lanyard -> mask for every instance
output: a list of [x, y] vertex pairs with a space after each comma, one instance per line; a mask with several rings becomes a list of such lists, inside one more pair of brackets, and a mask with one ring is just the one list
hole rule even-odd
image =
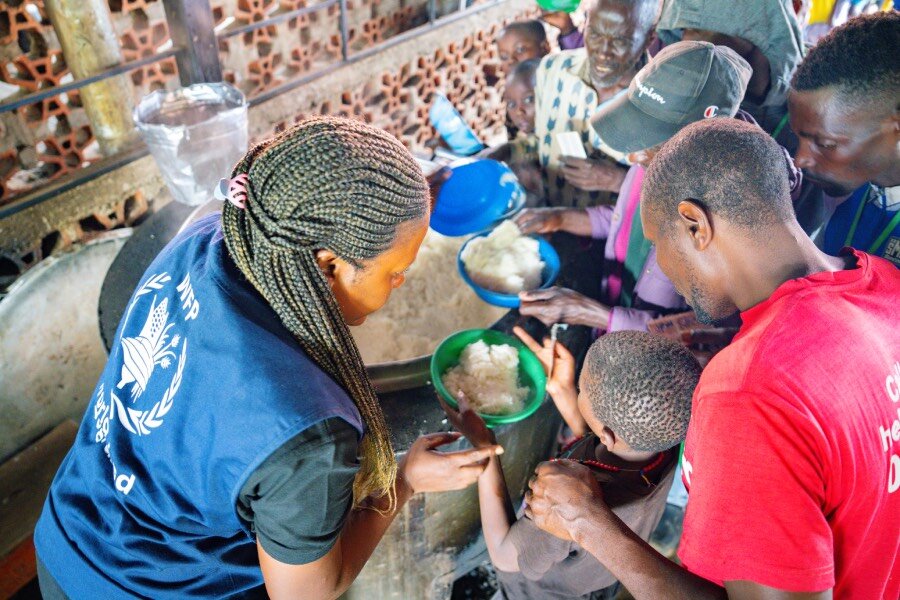
[[[850, 228], [844, 242], [843, 246], [852, 246], [852, 242], [854, 237], [865, 206], [868, 202], [872, 187], [870, 186], [866, 191], [858, 207]], [[900, 222], [900, 210], [898, 210], [887, 225], [868, 248], [866, 252], [871, 254], [875, 252], [887, 238], [891, 231], [895, 229]]]
[[778, 136], [787, 124], [789, 120], [789, 114], [785, 112], [785, 114], [780, 121], [774, 130], [771, 135], [773, 139], [777, 139]]

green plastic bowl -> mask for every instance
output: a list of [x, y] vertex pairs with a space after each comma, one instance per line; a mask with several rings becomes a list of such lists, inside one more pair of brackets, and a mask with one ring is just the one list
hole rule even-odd
[[449, 336], [438, 345], [431, 358], [430, 369], [431, 380], [438, 393], [454, 409], [458, 408], [457, 401], [443, 385], [442, 376], [446, 371], [458, 364], [460, 355], [465, 347], [480, 340], [489, 345], [507, 344], [517, 348], [519, 356], [519, 383], [529, 388], [529, 395], [525, 400], [523, 409], [519, 412], [501, 415], [479, 414], [484, 420], [488, 427], [518, 422], [531, 416], [541, 405], [545, 397], [546, 385], [546, 376], [542, 365], [536, 355], [517, 338], [497, 331], [486, 329], [472, 329], [460, 331]]
[[549, 12], [562, 12], [571, 13], [577, 10], [581, 0], [538, 0], [538, 5], [543, 9]]

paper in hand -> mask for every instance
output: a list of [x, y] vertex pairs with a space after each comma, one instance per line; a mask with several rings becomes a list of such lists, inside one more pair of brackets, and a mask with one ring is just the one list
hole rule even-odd
[[556, 134], [556, 139], [559, 146], [561, 155], [574, 158], [586, 159], [587, 157], [580, 135], [576, 132], [572, 131], [567, 131]]

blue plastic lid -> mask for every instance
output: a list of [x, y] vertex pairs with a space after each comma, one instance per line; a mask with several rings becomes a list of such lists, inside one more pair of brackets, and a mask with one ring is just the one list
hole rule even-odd
[[517, 212], [524, 206], [526, 195], [513, 172], [505, 164], [489, 159], [464, 159], [449, 166], [452, 175], [441, 187], [436, 200], [436, 205], [431, 217], [430, 227], [442, 235], [459, 236], [482, 232]]

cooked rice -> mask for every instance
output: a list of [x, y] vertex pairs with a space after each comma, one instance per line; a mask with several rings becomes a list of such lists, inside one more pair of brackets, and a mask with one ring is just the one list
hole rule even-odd
[[487, 345], [482, 339], [469, 345], [461, 352], [459, 364], [447, 370], [442, 377], [443, 384], [455, 399], [462, 392], [474, 410], [482, 414], [503, 415], [521, 411], [529, 392], [529, 388], [519, 386], [518, 377], [519, 356], [516, 348], [508, 344]]
[[487, 236], [474, 239], [466, 247], [461, 257], [470, 278], [479, 286], [497, 292], [507, 294], [516, 294], [522, 291], [535, 289], [541, 286], [544, 265], [539, 252], [539, 242], [534, 238], [522, 235], [517, 225], [512, 221], [505, 221]]

